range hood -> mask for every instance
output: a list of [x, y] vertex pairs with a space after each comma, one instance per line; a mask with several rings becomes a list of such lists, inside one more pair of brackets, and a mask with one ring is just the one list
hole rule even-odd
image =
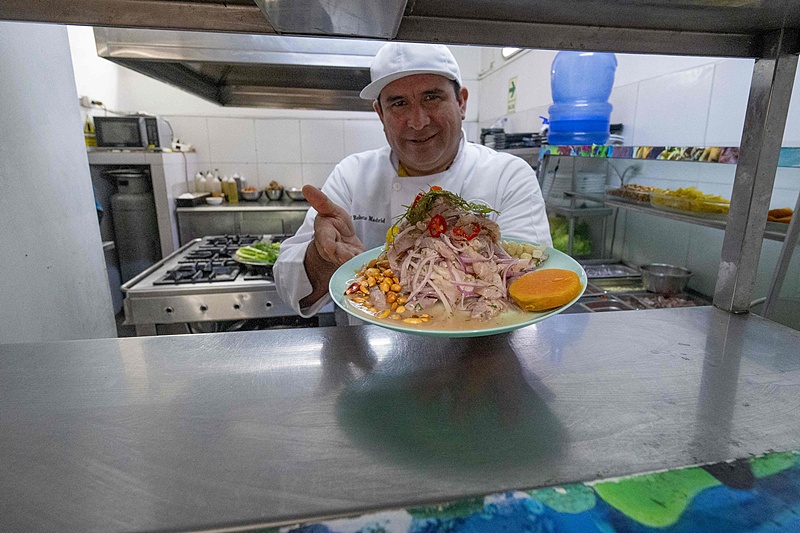
[[373, 57], [384, 42], [350, 39], [299, 37], [265, 34], [254, 35], [183, 31], [115, 28], [94, 28], [97, 51], [99, 56], [158, 80], [171, 84], [200, 97], [224, 106], [367, 111], [372, 111], [371, 102], [359, 98], [359, 91], [369, 83], [369, 66]]

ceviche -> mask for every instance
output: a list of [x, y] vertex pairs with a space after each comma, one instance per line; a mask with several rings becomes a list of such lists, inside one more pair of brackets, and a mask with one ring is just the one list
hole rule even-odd
[[387, 234], [387, 244], [377, 257], [357, 270], [355, 279], [346, 289], [345, 294], [352, 304], [378, 318], [418, 324], [459, 315], [468, 320], [488, 320], [510, 309], [520, 310], [508, 293], [508, 286], [519, 277], [534, 270], [548, 258], [544, 248], [529, 243], [501, 242], [500, 227], [486, 216], [495, 211], [487, 206], [468, 202], [453, 193], [434, 186], [426, 193], [420, 193]]

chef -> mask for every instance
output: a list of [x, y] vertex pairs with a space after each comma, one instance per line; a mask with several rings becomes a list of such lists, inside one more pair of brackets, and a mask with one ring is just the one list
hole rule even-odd
[[303, 317], [313, 317], [330, 299], [327, 292], [329, 280], [340, 265], [361, 252], [383, 245], [389, 228], [414, 200], [415, 196], [435, 185], [459, 195], [469, 202], [483, 203], [500, 212], [493, 216], [504, 237], [514, 237], [548, 246], [552, 244], [543, 200], [534, 170], [520, 158], [468, 142], [462, 127], [468, 96], [457, 62], [446, 46], [392, 42], [378, 50], [371, 66], [371, 83], [362, 90], [360, 97], [371, 101], [382, 123], [388, 146], [380, 149], [349, 155], [337, 165], [321, 189], [309, 185], [303, 186], [303, 194], [312, 207], [296, 235], [282, 243], [280, 256], [273, 270], [279, 295]]

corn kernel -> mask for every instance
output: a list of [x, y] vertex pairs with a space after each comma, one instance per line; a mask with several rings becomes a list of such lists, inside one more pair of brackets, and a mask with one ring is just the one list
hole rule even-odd
[[396, 310], [399, 305], [396, 301], [392, 303], [391, 308], [394, 310]]
[[389, 291], [386, 294], [386, 299], [387, 303], [391, 303], [395, 302], [397, 298], [397, 294], [395, 292]]
[[407, 318], [403, 319], [403, 322], [411, 324], [418, 324], [422, 323], [422, 320], [419, 318], [415, 318], [411, 317], [413, 318]]
[[399, 304], [403, 304], [407, 302], [407, 297], [403, 296], [398, 296], [397, 301]]
[[389, 318], [396, 320], [400, 319], [400, 315], [396, 314], [392, 314]]
[[361, 292], [365, 294], [367, 294], [369, 293], [369, 289], [366, 286], [362, 285], [360, 287]]
[[390, 309], [386, 309], [377, 315], [378, 318], [383, 319], [387, 318], [391, 311]]
[[389, 283], [384, 281], [384, 282], [381, 283], [379, 287], [382, 292], [387, 293], [390, 289], [390, 285]]
[[399, 314], [401, 314], [406, 310], [405, 306], [401, 305], [400, 305], [396, 308], [396, 312]]
[[402, 288], [399, 284], [396, 283], [391, 285], [390, 290], [394, 291], [395, 292], [400, 292]]
[[422, 322], [428, 322], [430, 319], [427, 317], [421, 317]]
[[367, 310], [372, 313], [376, 313], [377, 311], [378, 310], [374, 307], [371, 307]]
[[393, 275], [393, 271], [390, 269], [386, 269], [381, 273], [386, 277], [392, 277]]

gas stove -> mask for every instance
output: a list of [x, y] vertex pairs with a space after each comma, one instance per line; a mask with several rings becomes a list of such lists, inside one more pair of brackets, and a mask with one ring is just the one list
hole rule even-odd
[[279, 298], [276, 290], [271, 265], [255, 266], [242, 264], [233, 259], [239, 247], [270, 239], [274, 242], [282, 242], [289, 235], [220, 235], [195, 239], [123, 285], [125, 323], [135, 326], [138, 335], [155, 335], [157, 324], [195, 323], [245, 320], [257, 318], [295, 316], [294, 311]]

